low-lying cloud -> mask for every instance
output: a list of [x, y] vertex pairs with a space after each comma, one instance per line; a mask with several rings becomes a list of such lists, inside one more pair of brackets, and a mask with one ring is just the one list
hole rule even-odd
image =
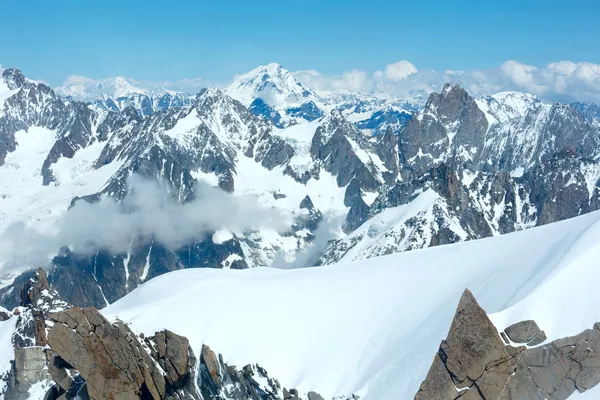
[[382, 69], [370, 74], [364, 71], [354, 70], [338, 75], [324, 75], [315, 70], [295, 72], [296, 77], [316, 91], [327, 92], [343, 89], [372, 93], [386, 93], [401, 97], [411, 97], [417, 92], [429, 93], [440, 90], [444, 84], [452, 81], [458, 83], [474, 95], [494, 94], [503, 91], [522, 91], [531, 93], [549, 101], [569, 101], [600, 102], [600, 65], [587, 62], [579, 62], [563, 61], [550, 63], [542, 67], [538, 67], [510, 60], [495, 68], [476, 70], [452, 71], [438, 71], [430, 69], [419, 69], [408, 61], [403, 60], [386, 66]]
[[126, 253], [133, 239], [154, 240], [173, 251], [197, 240], [202, 240], [209, 234], [224, 227], [233, 232], [269, 228], [282, 232], [289, 228], [292, 216], [261, 205], [255, 198], [234, 196], [203, 183], [199, 183], [195, 188], [195, 199], [181, 205], [169, 195], [165, 185], [133, 176], [128, 182], [130, 193], [123, 202], [119, 203], [108, 197], [94, 203], [79, 201], [57, 220], [53, 234], [43, 234], [21, 223], [12, 224], [0, 236], [0, 259], [9, 269], [19, 269], [47, 264], [50, 258], [66, 245], [76, 253], [92, 254], [101, 249], [116, 253]]

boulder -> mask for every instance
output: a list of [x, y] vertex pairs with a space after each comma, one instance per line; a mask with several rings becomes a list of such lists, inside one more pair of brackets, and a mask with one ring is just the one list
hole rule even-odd
[[533, 340], [541, 331], [536, 322], [532, 320], [525, 320], [527, 321], [522, 321], [509, 326], [504, 331], [511, 341], [515, 343], [526, 344]]

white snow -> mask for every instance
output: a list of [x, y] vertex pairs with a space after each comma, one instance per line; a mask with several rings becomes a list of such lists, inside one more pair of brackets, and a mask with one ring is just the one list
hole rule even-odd
[[79, 100], [92, 101], [103, 95], [115, 98], [123, 97], [134, 94], [148, 94], [145, 90], [135, 86], [131, 83], [131, 79], [120, 77], [115, 77], [97, 80], [81, 76], [69, 76], [62, 86], [56, 88], [56, 92], [63, 96], [71, 96]]
[[526, 93], [512, 91], [514, 92], [502, 92], [494, 94], [492, 97], [501, 103], [509, 107], [521, 117], [525, 116], [532, 106], [541, 103], [540, 99], [534, 95]]
[[60, 158], [51, 168], [57, 181], [47, 186], [42, 185], [41, 167], [56, 139], [56, 133], [44, 128], [32, 127], [27, 131], [20, 131], [16, 133], [17, 146], [15, 151], [7, 154], [4, 165], [0, 169], [0, 232], [7, 228], [10, 224], [18, 221], [23, 222], [42, 232], [52, 232], [54, 219], [67, 210], [72, 198], [98, 192], [121, 166], [121, 162], [114, 162], [94, 170], [95, 163], [103, 147], [102, 143], [96, 143], [78, 151], [72, 159]]
[[234, 237], [232, 233], [227, 229], [225, 227], [214, 232], [212, 239], [213, 243], [217, 244], [221, 244], [227, 241], [232, 239]]
[[[222, 353], [226, 361], [238, 365], [257, 362], [286, 387], [298, 387], [301, 392], [316, 390], [326, 398], [336, 395], [357, 393], [367, 400], [381, 400], [413, 397], [426, 373], [441, 339], [445, 337], [461, 294], [465, 288], [471, 289], [480, 303], [487, 311], [499, 329], [524, 318], [534, 318], [551, 339], [579, 333], [600, 320], [600, 301], [597, 295], [597, 261], [600, 256], [600, 213], [591, 213], [580, 217], [516, 233], [475, 241], [408, 252], [351, 263], [323, 267], [291, 270], [255, 269], [240, 271], [222, 271], [203, 269], [178, 271], [153, 279], [105, 310], [107, 315], [131, 322], [135, 328], [148, 334], [166, 328], [189, 337], [197, 354], [203, 342]], [[185, 304], [211, 304], [219, 297], [219, 307], [195, 307], [192, 316]], [[253, 307], [239, 307], [240, 298]]]
[[[13, 317], [5, 321], [0, 322], [0, 374], [3, 374], [11, 369], [11, 365], [10, 361], [14, 359], [14, 348], [12, 342], [12, 335], [14, 334], [17, 317]], [[4, 389], [6, 382], [0, 380], [0, 392]]]
[[185, 141], [190, 139], [190, 135], [196, 131], [201, 122], [198, 116], [197, 111], [194, 107], [188, 115], [178, 120], [174, 127], [168, 130], [164, 131], [164, 134], [174, 139], [185, 143]]
[[519, 178], [523, 176], [524, 172], [524, 168], [522, 167], [517, 167], [511, 172], [511, 176], [515, 178]]
[[33, 384], [27, 393], [29, 395], [27, 400], [44, 400], [48, 391], [55, 383], [50, 380], [43, 380]]
[[143, 272], [140, 278], [141, 282], [145, 281], [148, 275], [150, 267], [150, 260], [153, 244], [154, 243], [152, 243], [149, 248], [148, 255], [147, 253], [146, 261]]
[[591, 199], [596, 189], [598, 183], [600, 179], [600, 167], [595, 164], [585, 164], [581, 166], [581, 171], [585, 179], [588, 192], [589, 199]]
[[271, 64], [260, 66], [244, 74], [236, 76], [232, 82], [225, 91], [228, 95], [239, 101], [246, 106], [250, 105], [254, 99], [260, 98], [277, 110], [282, 110], [286, 108], [299, 105], [307, 101], [311, 100], [318, 104], [320, 103], [320, 98], [314, 92], [298, 81], [294, 75], [280, 65], [272, 62]]

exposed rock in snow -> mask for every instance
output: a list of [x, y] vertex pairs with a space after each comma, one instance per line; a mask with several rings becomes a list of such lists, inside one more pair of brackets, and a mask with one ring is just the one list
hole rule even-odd
[[[588, 329], [575, 336], [558, 339], [546, 345], [534, 348], [516, 347], [502, 343], [500, 336], [482, 308], [478, 304], [468, 289], [462, 296], [446, 339], [442, 341], [428, 374], [415, 398], [416, 400], [493, 399], [566, 399], [576, 392], [582, 393], [600, 384], [600, 373], [596, 367], [600, 357], [600, 330]], [[508, 327], [504, 332], [516, 343], [527, 343], [541, 332], [534, 321], [523, 321]]]

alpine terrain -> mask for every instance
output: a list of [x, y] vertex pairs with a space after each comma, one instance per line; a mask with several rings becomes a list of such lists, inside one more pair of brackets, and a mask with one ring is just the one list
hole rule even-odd
[[273, 62], [237, 76], [226, 88], [208, 87], [194, 94], [163, 89], [143, 90], [122, 77], [92, 82], [80, 79], [56, 88], [25, 77], [18, 68], [0, 69], [0, 306], [0, 370], [4, 399], [196, 399], [368, 400], [405, 399], [566, 399], [576, 392], [600, 397], [597, 353], [600, 343], [598, 303], [594, 295], [600, 180], [600, 113], [596, 104], [546, 102], [529, 93], [503, 92], [474, 97], [456, 83], [446, 83], [424, 97], [400, 98], [387, 93], [313, 89], [298, 75]]

